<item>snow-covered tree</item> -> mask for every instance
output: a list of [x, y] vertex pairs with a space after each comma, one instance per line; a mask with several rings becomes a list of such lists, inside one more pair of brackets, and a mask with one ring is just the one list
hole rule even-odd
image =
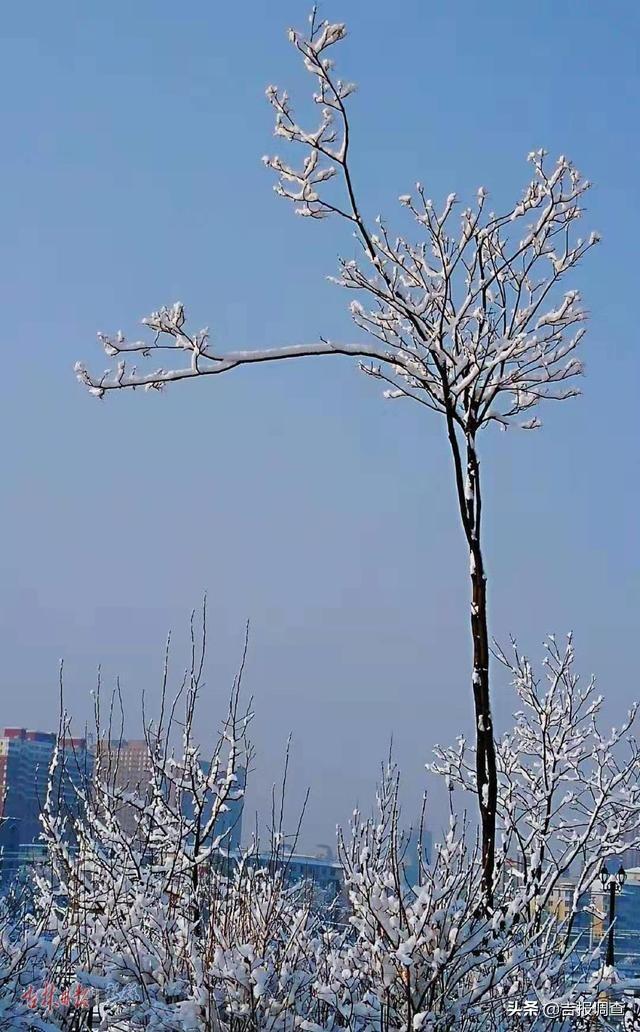
[[[544, 912], [558, 880], [577, 870], [573, 907], [592, 886], [606, 858], [620, 856], [631, 843], [640, 842], [640, 784], [635, 773], [640, 763], [640, 750], [633, 733], [638, 710], [635, 704], [618, 727], [604, 731], [601, 726], [603, 702], [593, 678], [583, 687], [576, 672], [573, 641], [570, 635], [562, 649], [553, 637], [547, 640], [543, 679], [537, 677], [529, 661], [519, 653], [514, 643], [511, 656], [498, 648], [495, 655], [511, 675], [519, 704], [513, 728], [496, 743], [498, 779], [497, 810], [500, 839], [498, 870], [501, 877], [507, 864], [515, 863], [520, 874], [536, 890], [527, 914], [532, 919]], [[454, 749], [439, 750], [431, 769], [445, 778], [449, 787], [477, 792], [473, 752], [461, 737]]]
[[[100, 1027], [205, 1032], [339, 1032], [509, 1032], [558, 1030], [563, 1007], [592, 1007], [602, 992], [618, 1001], [624, 984], [574, 926], [604, 862], [640, 843], [639, 749], [633, 737], [635, 707], [618, 728], [606, 732], [601, 728], [602, 702], [593, 681], [580, 685], [571, 638], [563, 648], [550, 638], [542, 679], [519, 653], [496, 652], [513, 681], [517, 707], [512, 728], [496, 741], [498, 853], [492, 906], [486, 906], [481, 845], [461, 814], [477, 790], [474, 751], [461, 739], [451, 749], [438, 749], [431, 770], [444, 781], [451, 800], [451, 821], [429, 864], [420, 848], [417, 879], [409, 880], [408, 840], [399, 831], [398, 770], [385, 765], [372, 818], [357, 812], [338, 842], [346, 895], [341, 924], [318, 908], [306, 885], [287, 885], [283, 808], [274, 805], [266, 860], [257, 843], [233, 856], [218, 838], [207, 797], [218, 816], [238, 791], [235, 773], [252, 753], [246, 737], [250, 713], [240, 706], [238, 677], [209, 772], [203, 772], [194, 731], [202, 677], [202, 654], [196, 654], [172, 703], [163, 689], [160, 719], [147, 725], [150, 789], [123, 790], [108, 763], [98, 763], [93, 782], [76, 788], [84, 804], [65, 813], [53, 802], [59, 764], [69, 758], [63, 748], [55, 754], [42, 818], [47, 860], [35, 872], [36, 910], [0, 937], [0, 1028], [30, 1028], [22, 986], [78, 984], [95, 993]], [[58, 1007], [52, 1015], [33, 1014], [33, 1028], [69, 1030], [83, 1027], [78, 1009]], [[568, 913], [559, 914], [553, 895], [570, 875], [576, 889]], [[132, 833], [120, 820], [124, 803], [138, 810], [138, 829]], [[113, 721], [102, 729], [99, 692], [96, 697], [97, 729], [110, 740]], [[184, 718], [177, 720], [178, 701], [184, 701]], [[179, 727], [181, 743], [171, 743]]]
[[[96, 738], [98, 745], [92, 781], [75, 785], [79, 805], [60, 807], [54, 787], [61, 781], [59, 766], [68, 760], [63, 749], [56, 749], [50, 770], [49, 790], [41, 817], [48, 860], [36, 873], [40, 904], [55, 951], [48, 972], [52, 983], [63, 986], [73, 977], [95, 990], [108, 989], [108, 1011], [143, 1029], [150, 1020], [162, 1027], [183, 1028], [193, 1014], [199, 1016], [196, 1028], [207, 1028], [212, 1001], [208, 998], [204, 957], [211, 944], [207, 933], [213, 911], [227, 904], [230, 863], [228, 808], [243, 797], [245, 770], [252, 756], [247, 734], [251, 713], [239, 709], [243, 664], [234, 684], [227, 713], [211, 759], [204, 762], [194, 731], [198, 699], [201, 692], [206, 641], [204, 622], [200, 639], [192, 622], [192, 660], [172, 700], [168, 697], [169, 651], [165, 659], [159, 719], [144, 721], [148, 758], [148, 784], [129, 784], [119, 776], [121, 725], [114, 739], [114, 709], [121, 701], [119, 688], [110, 702], [108, 723], [102, 723], [100, 683], [95, 696]], [[135, 813], [134, 824], [122, 816]], [[61, 736], [66, 736], [66, 722], [63, 718]]]
[[[451, 799], [451, 824], [430, 865], [425, 864], [421, 850], [418, 884], [407, 884], [403, 862], [405, 847], [399, 829], [397, 768], [385, 768], [373, 819], [355, 813], [350, 835], [341, 838], [340, 849], [351, 906], [358, 961], [352, 973], [360, 1002], [367, 1000], [369, 1028], [448, 1030], [555, 1030], [565, 1027], [559, 1017], [574, 1007], [588, 1015], [603, 990], [620, 1007], [621, 980], [603, 965], [597, 943], [595, 958], [588, 936], [577, 934], [576, 917], [587, 902], [604, 861], [620, 856], [631, 843], [640, 843], [640, 788], [637, 782], [639, 751], [631, 732], [637, 715], [635, 706], [619, 727], [605, 733], [600, 725], [602, 702], [593, 681], [582, 687], [576, 674], [572, 640], [562, 649], [550, 638], [542, 680], [514, 647], [513, 657], [497, 652], [512, 677], [518, 708], [512, 729], [496, 742], [498, 778], [497, 824], [499, 844], [493, 908], [481, 907], [483, 864], [463, 818], [464, 794], [477, 792], [474, 755], [461, 738], [453, 749], [439, 749], [432, 770], [445, 780]], [[559, 916], [553, 896], [570, 875], [575, 890], [569, 912]]]
[[[386, 385], [385, 398], [413, 400], [442, 416], [452, 459], [456, 495], [469, 558], [471, 586], [470, 622], [473, 646], [472, 688], [476, 726], [476, 778], [480, 815], [485, 894], [490, 902], [494, 882], [495, 816], [498, 789], [490, 697], [486, 570], [481, 537], [482, 498], [478, 441], [480, 432], [490, 426], [534, 428], [541, 425], [536, 411], [542, 401], [567, 399], [578, 393], [575, 383], [583, 368], [575, 353], [583, 335], [586, 313], [577, 290], [564, 281], [599, 237], [578, 235], [583, 196], [590, 185], [565, 156], [550, 166], [542, 149], [528, 155], [533, 175], [521, 195], [498, 213], [491, 208], [488, 191], [481, 186], [472, 204], [460, 208], [453, 192], [438, 205], [421, 183], [398, 199], [405, 213], [401, 230], [392, 229], [385, 218], [370, 220], [363, 210], [350, 162], [352, 139], [348, 102], [354, 86], [337, 75], [331, 53], [346, 35], [345, 25], [318, 20], [314, 9], [307, 34], [291, 30], [289, 37], [315, 82], [313, 98], [320, 114], [317, 123], [308, 129], [297, 120], [288, 92], [271, 85], [266, 93], [275, 112], [277, 136], [288, 148], [302, 152], [300, 161], [281, 156], [265, 157], [265, 164], [277, 175], [277, 192], [292, 204], [299, 215], [318, 220], [335, 215], [351, 230], [359, 246], [359, 258], [341, 261], [336, 283], [355, 295], [350, 307], [357, 332], [352, 340], [334, 341], [320, 337], [305, 343], [245, 351], [218, 348], [206, 330], [189, 330], [183, 304], [164, 307], [143, 320], [152, 336], [141, 341], [100, 334], [100, 340], [117, 367], [95, 376], [78, 362], [77, 377], [99, 398], [112, 391], [141, 387], [158, 390], [176, 381], [218, 375], [247, 365], [305, 357], [345, 355], [356, 357], [363, 372]], [[162, 367], [145, 368], [147, 359], [163, 362]], [[406, 215], [415, 227], [409, 233]]]

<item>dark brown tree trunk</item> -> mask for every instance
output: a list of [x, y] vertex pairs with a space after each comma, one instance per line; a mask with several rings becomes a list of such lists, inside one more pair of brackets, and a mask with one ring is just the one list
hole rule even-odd
[[486, 577], [481, 540], [481, 513], [482, 507], [479, 463], [474, 432], [465, 434], [465, 451], [466, 469], [463, 469], [461, 447], [452, 418], [447, 418], [448, 434], [454, 460], [459, 508], [469, 552], [471, 592], [470, 619], [472, 643], [472, 692], [474, 701], [475, 721], [477, 790], [480, 821], [484, 897], [485, 906], [492, 907], [494, 886], [497, 783], [495, 746], [491, 709], [489, 671], [490, 652], [489, 644]]
[[492, 905], [495, 858], [495, 839], [497, 780], [494, 735], [491, 711], [489, 672], [490, 651], [489, 646], [486, 577], [481, 541], [481, 499], [478, 457], [474, 437], [468, 437], [466, 444], [467, 474], [465, 488], [471, 587], [471, 608], [470, 615], [473, 655], [472, 683], [476, 724], [476, 774], [481, 826], [483, 881], [487, 905]]

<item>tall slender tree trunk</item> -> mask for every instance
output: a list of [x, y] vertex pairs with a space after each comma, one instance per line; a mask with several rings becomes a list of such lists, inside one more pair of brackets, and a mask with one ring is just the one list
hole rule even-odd
[[496, 758], [490, 694], [489, 667], [490, 657], [488, 623], [486, 575], [482, 550], [481, 531], [482, 502], [480, 479], [480, 468], [476, 445], [475, 432], [471, 429], [465, 434], [464, 465], [461, 445], [452, 418], [447, 416], [448, 433], [454, 461], [458, 501], [462, 523], [468, 548], [471, 592], [470, 605], [470, 621], [472, 644], [472, 692], [474, 701], [475, 723], [477, 791], [480, 821], [484, 899], [485, 906], [492, 907], [494, 885], [497, 788]]
[[495, 835], [497, 792], [497, 777], [494, 735], [491, 711], [489, 672], [490, 653], [489, 646], [486, 578], [481, 539], [481, 499], [479, 465], [474, 437], [468, 437], [466, 445], [467, 471], [465, 489], [469, 532], [467, 536], [469, 551], [471, 590], [470, 618], [473, 654], [472, 683], [476, 724], [476, 769], [482, 840], [483, 883], [487, 904], [492, 905], [495, 858]]

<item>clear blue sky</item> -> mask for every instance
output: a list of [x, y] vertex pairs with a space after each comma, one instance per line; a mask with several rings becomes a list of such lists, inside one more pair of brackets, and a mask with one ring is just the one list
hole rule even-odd
[[[132, 330], [147, 311], [180, 298], [224, 347], [290, 343], [349, 331], [344, 296], [325, 281], [351, 243], [339, 225], [302, 222], [276, 197], [259, 157], [274, 148], [264, 86], [270, 82], [308, 90], [284, 31], [305, 21], [307, 6], [298, 2], [227, 4], [149, 0], [100, 4], [35, 2], [4, 9], [0, 69], [2, 231], [0, 238], [2, 309], [0, 576], [1, 722], [51, 728], [56, 718], [57, 657], [66, 657], [68, 702], [80, 720], [86, 715], [95, 666], [101, 660], [108, 678], [120, 671], [130, 703], [157, 683], [163, 638], [170, 625], [178, 632], [177, 664], [187, 615], [206, 587], [210, 597], [212, 657], [201, 730], [209, 734], [239, 654], [245, 618], [253, 623], [247, 686], [255, 695], [258, 770], [251, 803], [264, 808], [289, 729], [294, 735], [292, 806], [313, 786], [305, 842], [327, 841], [356, 801], [369, 801], [377, 766], [392, 732], [412, 800], [418, 796], [430, 747], [469, 726], [466, 568], [441, 424], [431, 414], [381, 401], [376, 386], [342, 360], [264, 368], [177, 388], [164, 396], [123, 394], [98, 404], [75, 384], [72, 362], [105, 363], [95, 343], [96, 330]], [[353, 102], [355, 169], [366, 212], [394, 214], [397, 196], [421, 178], [434, 197], [488, 186], [498, 207], [512, 199], [528, 177], [525, 155], [538, 145], [571, 156], [594, 182], [587, 225], [601, 230], [604, 241], [577, 276], [593, 317], [583, 354], [587, 367], [583, 399], [541, 413], [545, 426], [537, 435], [496, 434], [485, 439], [486, 510], [493, 630], [502, 639], [512, 632], [534, 653], [546, 632], [575, 630], [582, 669], [595, 672], [618, 709], [638, 693], [638, 382], [637, 321], [640, 153], [637, 134], [639, 13], [636, 3], [440, 3], [335, 1], [323, 10], [351, 27], [341, 67], [361, 87]], [[500, 687], [496, 707], [506, 714], [510, 698]]]

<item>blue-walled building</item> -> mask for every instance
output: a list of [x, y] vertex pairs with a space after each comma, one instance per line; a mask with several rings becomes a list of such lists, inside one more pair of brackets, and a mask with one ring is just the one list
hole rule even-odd
[[[0, 876], [3, 881], [11, 878], [17, 868], [20, 851], [38, 841], [41, 829], [39, 815], [46, 797], [49, 774], [57, 739], [57, 734], [17, 728], [5, 728], [0, 738]], [[91, 781], [93, 770], [93, 755], [85, 738], [68, 738], [62, 741], [60, 759], [53, 776], [53, 798], [56, 804], [68, 812], [76, 812], [81, 804], [76, 789]]]

